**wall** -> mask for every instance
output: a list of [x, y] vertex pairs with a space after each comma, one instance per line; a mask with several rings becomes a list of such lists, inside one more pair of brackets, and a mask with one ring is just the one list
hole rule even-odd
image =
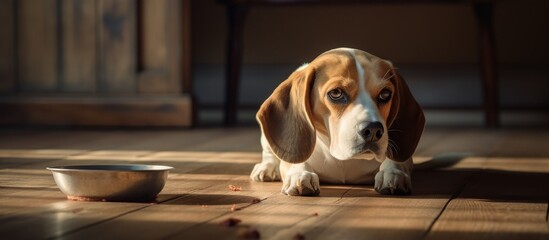
[[[432, 106], [481, 106], [480, 84], [477, 62], [477, 28], [473, 9], [470, 4], [406, 4], [389, 5], [331, 5], [313, 6], [253, 7], [249, 13], [246, 27], [242, 92], [241, 101], [244, 105], [254, 106], [259, 104], [272, 90], [281, 81], [301, 63], [309, 61], [322, 52], [332, 48], [343, 46], [359, 48], [393, 61], [402, 71], [422, 104]], [[549, 59], [549, 18], [546, 12], [549, 7], [549, 1], [530, 1], [508, 0], [495, 6], [495, 30], [500, 68], [502, 105], [509, 107], [531, 106], [541, 108], [549, 106], [549, 100], [545, 93], [549, 86]], [[222, 101], [223, 73], [226, 33], [225, 9], [214, 0], [193, 1], [193, 58], [195, 66], [195, 91], [200, 92], [198, 98], [203, 105], [219, 107]], [[467, 97], [463, 97], [463, 91], [467, 91]]]

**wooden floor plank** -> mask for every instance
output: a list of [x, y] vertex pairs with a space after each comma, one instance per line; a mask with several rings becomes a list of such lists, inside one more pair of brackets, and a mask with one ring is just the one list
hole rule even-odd
[[549, 140], [549, 131], [543, 130], [535, 130], [537, 129], [529, 130], [516, 129], [512, 130], [502, 131], [498, 147], [495, 150], [491, 156], [496, 157], [505, 157], [534, 158], [549, 158]]
[[[487, 156], [484, 161], [478, 162], [480, 166], [464, 168], [474, 172], [460, 193], [448, 205], [427, 236], [428, 239], [549, 239], [549, 226], [547, 222], [547, 213], [549, 198], [549, 159], [546, 150], [549, 146], [547, 140], [549, 136], [546, 131], [521, 131], [510, 130], [494, 132], [485, 132], [486, 139], [493, 138], [492, 142], [487, 145], [476, 141], [478, 139], [469, 137], [463, 139], [478, 144], [475, 154]], [[480, 150], [483, 146], [487, 149]]]
[[451, 202], [438, 220], [429, 234], [427, 239], [461, 239], [465, 238], [486, 239], [549, 239], [549, 226], [547, 222], [547, 213], [549, 197], [549, 159], [540, 159], [533, 162], [521, 161], [524, 159], [505, 159], [505, 163], [489, 158], [484, 164], [485, 169], [478, 171], [469, 181], [457, 198]]
[[0, 149], [26, 149], [30, 150], [41, 149], [57, 149], [61, 148], [66, 149], [75, 149], [70, 147], [74, 143], [78, 143], [86, 139], [87, 136], [91, 136], [92, 138], [101, 136], [98, 132], [75, 132], [44, 130], [34, 130], [30, 129], [16, 130], [5, 129], [0, 131], [0, 134], [4, 137], [0, 138]]
[[0, 221], [2, 222], [13, 215], [20, 214], [31, 211], [31, 208], [36, 207], [43, 206], [63, 200], [65, 196], [59, 191], [57, 187], [43, 188], [22, 187], [16, 186], [18, 187], [0, 187]]
[[[182, 230], [177, 234], [170, 237], [170, 239], [187, 238], [210, 239], [234, 239], [244, 227], [229, 229], [219, 228], [218, 223], [230, 217], [241, 219], [243, 226], [248, 226], [257, 230], [264, 239], [291, 239], [299, 234], [311, 239], [324, 238], [330, 239], [339, 238], [347, 239], [360, 238], [396, 238], [413, 239], [423, 236], [455, 191], [461, 187], [471, 172], [460, 172], [442, 171], [438, 172], [419, 172], [414, 179], [414, 192], [413, 196], [399, 197], [384, 196], [375, 192], [371, 186], [323, 186], [320, 197], [290, 197], [279, 194], [272, 196], [259, 204], [227, 216], [221, 216], [190, 230]], [[437, 178], [447, 183], [440, 185], [431, 178]], [[346, 231], [337, 231], [343, 227]]]
[[495, 202], [483, 199], [478, 200], [468, 199], [458, 199], [451, 202], [442, 216], [427, 237], [427, 239], [526, 239], [549, 239], [549, 233], [546, 218], [547, 203]]
[[[61, 201], [60, 202], [52, 203], [41, 209], [30, 213], [13, 215], [6, 219], [2, 219], [2, 223], [0, 226], [0, 235], [7, 236], [11, 239], [31, 239], [52, 238], [68, 232], [77, 230], [84, 226], [97, 223], [99, 221], [116, 217], [148, 206], [148, 204], [138, 203], [129, 203], [97, 202], [91, 203], [87, 202]], [[32, 226], [32, 232], [28, 229]]]
[[[240, 232], [247, 227], [257, 230], [263, 239], [291, 239], [299, 233], [308, 239], [329, 238], [420, 239], [424, 237], [431, 239], [545, 239], [549, 238], [547, 219], [549, 172], [548, 131], [524, 130], [436, 129], [427, 131], [416, 153], [421, 162], [437, 163], [417, 168], [413, 175], [413, 192], [411, 196], [395, 197], [379, 195], [369, 186], [339, 186], [323, 185], [320, 197], [289, 197], [280, 193], [281, 183], [252, 183], [248, 176], [254, 164], [260, 161], [259, 131], [255, 128], [241, 129], [219, 129], [114, 131], [110, 130], [2, 130], [0, 133], [10, 138], [0, 138], [0, 234], [12, 238], [36, 238], [55, 237], [77, 239], [97, 239], [116, 235], [122, 238], [159, 239], [198, 238], [239, 239]], [[160, 164], [175, 166], [157, 204], [77, 202], [67, 201], [55, 186], [51, 174], [44, 167], [54, 165], [116, 163]], [[218, 224], [230, 217], [241, 219], [240, 227], [226, 228]], [[235, 193], [227, 189], [229, 184], [241, 186], [243, 190]], [[253, 199], [262, 199], [259, 203], [252, 204]], [[230, 211], [234, 203], [238, 211]], [[36, 232], [24, 231], [32, 227]]]
[[503, 134], [502, 132], [485, 130], [483, 129], [458, 129], [442, 130], [438, 129], [433, 132], [443, 135], [435, 141], [431, 142], [429, 146], [420, 145], [415, 155], [419, 156], [423, 155], [430, 156], [435, 156], [442, 153], [454, 152], [461, 153], [468, 153], [475, 156], [487, 156], [493, 153], [495, 148], [499, 146], [500, 141], [502, 141], [501, 137]]
[[[412, 195], [400, 197], [386, 196], [378, 194], [370, 187], [360, 187], [354, 188], [346, 194], [345, 198], [349, 198], [350, 203], [343, 207], [333, 214], [327, 217], [312, 227], [307, 227], [301, 231], [307, 238], [314, 239], [318, 238], [337, 239], [419, 239], [425, 234], [455, 192], [459, 190], [470, 175], [459, 171], [430, 171], [414, 173]], [[446, 184], [438, 184], [442, 181]], [[337, 229], [345, 229], [343, 232]]]
[[0, 188], [46, 188], [55, 187], [52, 175], [44, 169], [37, 170], [27, 169], [2, 169], [0, 172]]
[[[202, 183], [207, 187], [193, 191], [181, 190], [187, 193], [176, 199], [152, 206], [142, 210], [130, 213], [103, 224], [98, 224], [92, 227], [84, 229], [76, 233], [63, 236], [67, 239], [96, 239], [101, 237], [105, 231], [124, 239], [132, 238], [147, 239], [159, 239], [171, 236], [185, 230], [202, 224], [218, 217], [230, 214], [233, 210], [246, 208], [254, 204], [254, 202], [270, 197], [273, 193], [272, 188], [254, 190], [248, 178], [240, 176], [229, 178], [223, 177], [219, 179], [212, 175], [211, 180], [202, 180]], [[235, 192], [229, 190], [228, 184], [234, 184], [242, 187], [244, 190]], [[134, 229], [128, 232], [127, 229]], [[196, 185], [196, 182], [191, 184]]]
[[[97, 150], [103, 149], [140, 150], [168, 151], [173, 150], [218, 151], [226, 150], [230, 146], [241, 146], [245, 148], [248, 145], [252, 145], [254, 151], [258, 151], [259, 143], [259, 132], [255, 129], [240, 129], [203, 129], [179, 130], [127, 130], [123, 131], [119, 130], [115, 131], [111, 130], [52, 130], [0, 130], [2, 137], [0, 140], [0, 149], [74, 149]], [[240, 143], [234, 139], [242, 138]], [[222, 146], [227, 143], [231, 144], [227, 146]], [[231, 148], [231, 150], [239, 150], [237, 149]]]
[[[310, 219], [317, 219], [327, 215], [340, 207], [339, 201], [344, 194], [351, 187], [347, 186], [342, 186], [322, 187], [322, 192], [320, 197], [292, 197], [284, 195], [280, 193], [280, 183], [254, 183], [254, 185], [264, 188], [266, 184], [272, 189], [272, 195], [260, 203], [251, 206], [247, 208], [211, 219], [205, 223], [191, 229], [182, 229], [168, 239], [179, 239], [183, 238], [200, 239], [234, 239], [239, 237], [239, 232], [247, 228], [253, 229], [259, 232], [262, 238], [267, 239], [271, 238], [288, 230], [294, 226]], [[220, 223], [225, 221], [230, 218], [238, 219], [243, 222], [237, 226], [232, 228], [220, 226]]]
[[[114, 150], [102, 150], [90, 151], [80, 154], [76, 154], [53, 162], [37, 163], [26, 167], [34, 170], [25, 169], [26, 172], [38, 172], [44, 175], [38, 183], [33, 182], [28, 178], [22, 179], [23, 183], [19, 182], [10, 182], [10, 184], [17, 185], [25, 184], [36, 187], [45, 182], [53, 184], [49, 173], [44, 174], [43, 168], [46, 164], [63, 165], [72, 162], [78, 162], [78, 164], [95, 164], [105, 161], [124, 163], [136, 162], [145, 163], [149, 162], [162, 163], [170, 163], [176, 167], [172, 174], [161, 196], [179, 196], [204, 189], [216, 184], [226, 189], [226, 181], [244, 174], [248, 174], [253, 164], [259, 160], [259, 154], [247, 154], [243, 156], [237, 153], [226, 153], [217, 151], [200, 154], [190, 154], [183, 151], [173, 152], [160, 152], [124, 150], [117, 149], [134, 149], [144, 147], [146, 150], [147, 140], [138, 143], [125, 145], [115, 144], [109, 147]], [[45, 232], [47, 228], [41, 228], [40, 234], [47, 236], [59, 236], [71, 231], [126, 213], [115, 211], [111, 214], [96, 216], [94, 221], [79, 221], [77, 216], [72, 216], [81, 224], [68, 227], [60, 232]], [[34, 209], [29, 215], [40, 215], [40, 218], [25, 216], [29, 219], [36, 219], [32, 222], [25, 221], [20, 224], [42, 225], [42, 221], [52, 220], [43, 214], [51, 207], [47, 205], [42, 209]], [[129, 142], [122, 138], [114, 136], [115, 139], [92, 141], [90, 146], [82, 146], [89, 149], [107, 146], [114, 141]], [[226, 142], [233, 140], [219, 135], [225, 133], [215, 132], [208, 138], [216, 138], [215, 143], [222, 147], [231, 146]], [[227, 203], [223, 208], [225, 212], [230, 210], [232, 205]], [[198, 146], [209, 139], [195, 142], [194, 146]], [[17, 229], [18, 225], [11, 224], [9, 229]], [[184, 143], [185, 139], [194, 140], [191, 135], [191, 138], [184, 138], [178, 141]], [[213, 174], [226, 172], [216, 178]], [[62, 204], [66, 202], [61, 199], [57, 204]], [[204, 196], [210, 196], [204, 204], [213, 198], [209, 195]], [[128, 208], [127, 211], [134, 211], [134, 208]], [[150, 144], [158, 143], [157, 139]], [[66, 221], [74, 221], [72, 217]], [[217, 150], [211, 146], [207, 148]], [[229, 179], [225, 178], [228, 173]], [[194, 199], [187, 197], [183, 199]], [[245, 181], [249, 182], [246, 176]], [[233, 135], [238, 136], [238, 132]]]

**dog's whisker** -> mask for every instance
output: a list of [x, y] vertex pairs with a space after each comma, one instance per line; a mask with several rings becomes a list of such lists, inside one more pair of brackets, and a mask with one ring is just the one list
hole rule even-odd
[[399, 146], [398, 146], [394, 140], [390, 140], [390, 141], [395, 149], [398, 150], [400, 150]]
[[401, 116], [397, 114], [394, 118], [393, 121], [397, 121], [400, 117]]
[[385, 78], [387, 75], [391, 70], [392, 69], [388, 69], [386, 73], [383, 75], [382, 79], [385, 80], [387, 79]]
[[392, 141], [394, 140], [389, 139], [388, 144], [394, 148], [396, 152], [394, 153], [398, 153], [398, 149], [399, 151], [400, 149], [396, 143], [397, 142]]
[[395, 148], [394, 144], [393, 144], [389, 142], [388, 146], [388, 150], [387, 148], [389, 154], [387, 155], [390, 156], [395, 156], [395, 155], [397, 152]]
[[393, 156], [394, 156], [395, 152], [394, 147], [393, 146], [389, 144], [388, 146], [389, 146], [388, 151], [390, 154], [388, 155]]
[[395, 76], [394, 75], [394, 74], [386, 78], [384, 78], [382, 79], [388, 81]]
[[388, 132], [404, 132], [402, 130], [398, 129], [389, 129]]

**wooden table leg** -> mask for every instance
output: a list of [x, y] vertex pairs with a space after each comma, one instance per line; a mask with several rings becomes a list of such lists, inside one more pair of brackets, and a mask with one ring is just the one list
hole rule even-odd
[[484, 99], [485, 121], [485, 125], [488, 127], [498, 127], [500, 123], [499, 120], [499, 109], [498, 78], [496, 68], [496, 55], [493, 26], [493, 4], [488, 2], [479, 2], [474, 5], [479, 27], [479, 56], [482, 75]]
[[228, 38], [226, 66], [225, 72], [226, 74], [225, 98], [224, 117], [224, 123], [229, 126], [237, 124], [238, 102], [239, 84], [241, 68], [243, 47], [244, 30], [244, 26], [247, 10], [247, 6], [229, 4], [227, 5], [228, 23]]

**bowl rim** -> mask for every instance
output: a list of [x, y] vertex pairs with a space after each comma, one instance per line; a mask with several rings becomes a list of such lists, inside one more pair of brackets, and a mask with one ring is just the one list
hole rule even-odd
[[58, 166], [46, 167], [46, 169], [51, 171], [58, 172], [119, 172], [152, 172], [167, 171], [175, 168], [174, 167], [162, 165], [133, 164], [103, 164], [97, 165], [92, 164], [88, 165], [70, 165]]

